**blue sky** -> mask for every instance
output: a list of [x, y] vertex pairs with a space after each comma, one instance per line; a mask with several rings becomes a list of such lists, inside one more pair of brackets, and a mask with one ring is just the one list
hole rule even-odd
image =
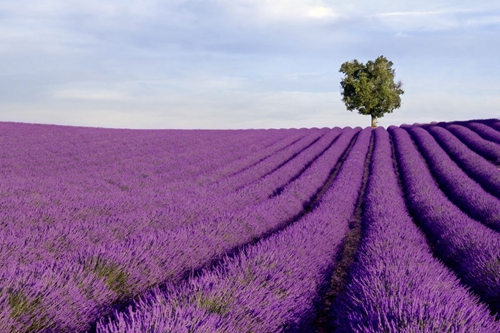
[[0, 5], [0, 121], [126, 128], [264, 128], [369, 126], [370, 117], [347, 111], [341, 99], [339, 66], [344, 62], [355, 59], [364, 62], [383, 55], [393, 62], [397, 80], [403, 81], [402, 107], [378, 120], [381, 127], [406, 123], [500, 117], [500, 5], [499, 1], [448, 1], [424, 0], [409, 2], [396, 1], [246, 0], [170, 0], [166, 1], [86, 0], [45, 1], [1, 0]]

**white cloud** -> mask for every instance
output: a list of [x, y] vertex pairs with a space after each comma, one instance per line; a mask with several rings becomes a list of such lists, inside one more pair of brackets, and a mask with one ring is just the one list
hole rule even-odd
[[489, 25], [500, 25], [500, 16], [490, 14], [490, 10], [483, 8], [451, 7], [438, 8], [440, 9], [424, 10], [392, 11], [379, 13], [368, 16], [376, 19], [386, 27], [398, 31], [435, 31], [448, 30], [466, 27]]
[[325, 5], [323, 1], [305, 0], [249, 0], [218, 0], [229, 12], [254, 23], [259, 22], [269, 24], [282, 22], [295, 23], [305, 23], [312, 20], [337, 20], [340, 16], [332, 7]]
[[460, 21], [454, 14], [457, 12], [453, 10], [438, 10], [436, 11], [419, 11], [397, 12], [390, 12], [377, 14], [373, 16], [380, 22], [387, 27], [400, 32], [403, 31], [430, 31], [451, 29], [460, 26]]
[[322, 6], [312, 6], [307, 10], [306, 15], [308, 17], [318, 19], [335, 19], [339, 17], [339, 14], [335, 13], [333, 9], [328, 7]]

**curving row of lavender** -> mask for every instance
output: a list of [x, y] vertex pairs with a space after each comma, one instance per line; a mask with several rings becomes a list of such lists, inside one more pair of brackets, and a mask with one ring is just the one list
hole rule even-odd
[[442, 124], [445, 128], [449, 130], [457, 137], [461, 140], [472, 149], [481, 155], [485, 158], [498, 165], [500, 165], [500, 153], [498, 150], [498, 144], [489, 140], [482, 138], [479, 134], [460, 123], [456, 124], [450, 123], [452, 124]]
[[459, 207], [472, 217], [483, 222], [485, 224], [496, 231], [500, 231], [500, 200], [491, 194], [487, 192], [476, 182], [467, 175], [446, 153], [425, 129], [416, 127], [404, 127], [411, 135], [420, 152], [425, 159], [427, 163], [428, 168], [434, 176], [440, 187], [454, 204]]
[[[499, 332], [500, 294], [500, 142], [500, 120], [490, 119], [473, 121], [360, 130], [360, 128], [210, 131], [158, 130], [122, 130], [0, 123], [0, 332], [316, 332]], [[360, 244], [342, 287], [330, 308], [330, 321], [318, 320], [332, 291], [329, 286], [340, 279], [339, 270], [353, 219], [357, 219], [356, 206], [362, 209]]]
[[482, 123], [489, 126], [498, 131], [500, 131], [500, 120], [498, 119], [486, 119], [484, 120], [478, 120], [473, 122], [477, 122]]
[[472, 150], [446, 129], [438, 126], [427, 126], [426, 129], [442, 147], [458, 166], [471, 178], [484, 188], [486, 191], [500, 199], [500, 191], [497, 190], [500, 188], [500, 177], [498, 177], [498, 167], [483, 158]]

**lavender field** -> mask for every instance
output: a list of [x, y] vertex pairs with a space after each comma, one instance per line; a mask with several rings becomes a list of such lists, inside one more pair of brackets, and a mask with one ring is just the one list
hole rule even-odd
[[500, 120], [490, 119], [382, 128], [331, 128], [255, 130], [122, 130], [0, 122], [0, 332], [86, 333], [305, 332], [473, 332], [500, 333]]

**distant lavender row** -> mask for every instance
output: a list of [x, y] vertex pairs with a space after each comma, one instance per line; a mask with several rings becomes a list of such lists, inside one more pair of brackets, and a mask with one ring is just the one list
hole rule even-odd
[[427, 166], [433, 175], [440, 187], [452, 202], [463, 210], [470, 216], [475, 219], [482, 222], [489, 227], [500, 232], [500, 200], [486, 191], [477, 183], [468, 176], [448, 155], [425, 129], [415, 126], [403, 126], [410, 133], [420, 152], [427, 162]]
[[[134, 332], [181, 332], [185, 330], [192, 332], [281, 332], [285, 330], [296, 330], [314, 317], [315, 304], [320, 298], [317, 292], [327, 279], [327, 275], [348, 229], [348, 221], [354, 210], [361, 188], [365, 162], [370, 142], [371, 129], [366, 129], [360, 134], [337, 176], [316, 209], [311, 213], [291, 226], [267, 239], [245, 249], [237, 257], [225, 259], [216, 269], [211, 270], [179, 287], [171, 286], [164, 291], [156, 289], [122, 312], [115, 313], [114, 320], [109, 323], [100, 322], [97, 331], [103, 333]], [[184, 314], [179, 319], [178, 312]]]
[[[15, 171], [16, 175], [29, 175], [32, 170], [45, 172], [59, 170], [67, 171], [76, 166], [84, 171], [98, 167], [122, 167], [122, 171], [133, 171], [120, 162], [131, 160], [144, 162], [139, 167], [155, 167], [165, 175], [172, 177], [162, 179], [174, 181], [177, 175], [202, 174], [214, 167], [222, 167], [231, 161], [248, 155], [286, 137], [285, 131], [272, 131], [255, 130], [218, 132], [214, 131], [193, 131], [179, 130], [175, 131], [147, 130], [118, 130], [7, 123], [1, 123], [1, 155], [2, 171]], [[58, 161], [64, 161], [66, 164], [59, 165]], [[8, 166], [18, 167], [8, 170]], [[178, 167], [183, 164], [183, 169]]]
[[470, 122], [464, 122], [463, 125], [472, 130], [478, 134], [485, 139], [494, 142], [498, 144], [500, 144], [500, 132], [496, 130], [491, 127], [481, 123], [472, 121], [468, 121]]
[[[271, 135], [269, 142], [263, 132], [252, 135], [252, 131], [247, 132], [245, 140], [235, 140], [231, 142], [226, 142], [227, 147], [216, 145], [202, 141], [190, 147], [185, 147], [182, 151], [177, 153], [169, 159], [178, 163], [170, 166], [163, 162], [160, 170], [164, 169], [164, 174], [175, 174], [175, 170], [180, 170], [183, 174], [170, 179], [160, 179], [168, 185], [168, 190], [182, 191], [182, 195], [169, 197], [170, 205], [185, 206], [186, 201], [195, 200], [202, 196], [207, 196], [207, 192], [211, 192], [210, 184], [217, 183], [236, 173], [247, 172], [252, 172], [256, 164], [295, 145], [300, 143], [307, 136], [315, 136], [314, 132], [320, 132], [316, 129], [310, 130], [291, 130], [287, 137], [274, 133], [274, 139]], [[185, 176], [185, 172], [192, 168], [194, 179]], [[254, 136], [263, 142], [250, 141]], [[198, 158], [204, 155], [210, 156], [205, 160]], [[239, 147], [237, 153], [230, 148]], [[230, 155], [235, 155], [231, 159], [226, 160]], [[227, 161], [222, 165], [218, 160]], [[225, 140], [232, 140], [230, 136]], [[161, 194], [170, 194], [169, 191]], [[196, 160], [191, 160], [191, 155]], [[200, 154], [199, 149], [204, 153]], [[198, 131], [193, 131], [193, 135]], [[189, 158], [185, 159], [186, 154]], [[179, 201], [179, 198], [185, 199]], [[216, 165], [216, 168], [211, 165]]]
[[[64, 223], [53, 226], [43, 221], [42, 216], [27, 217], [23, 226], [38, 221], [37, 232], [15, 237], [7, 236], [9, 246], [1, 254], [16, 253], [24, 254], [22, 258], [6, 256], [5, 267], [12, 268], [5, 272], [3, 283], [6, 289], [10, 288], [9, 297], [19, 299], [19, 304], [45, 304], [32, 316], [16, 316], [19, 327], [29, 328], [34, 325], [54, 327], [61, 331], [83, 329], [101, 312], [110, 308], [111, 304], [128, 295], [137, 294], [162, 281], [182, 279], [184, 272], [200, 267], [221, 255], [281, 225], [303, 210], [303, 206], [322, 185], [342, 153], [337, 147], [346, 147], [358, 130], [345, 129], [336, 146], [326, 152], [299, 178], [287, 187], [281, 195], [255, 206], [249, 206], [239, 213], [223, 214], [216, 220], [191, 225], [174, 232], [157, 228], [144, 228], [141, 224], [142, 217], [136, 220], [134, 233], [125, 234], [122, 242], [113, 241], [113, 232], [126, 233], [128, 226], [123, 230], [121, 219], [103, 220], [94, 218], [84, 220], [84, 225]], [[50, 279], [42, 279], [40, 286], [32, 283], [34, 277], [47, 275], [50, 270]], [[28, 314], [31, 310], [22, 308], [19, 313]], [[26, 239], [37, 248], [26, 247]], [[58, 238], [50, 236], [54, 227]], [[73, 296], [60, 298], [61, 293]], [[53, 309], [53, 304], [61, 305]], [[26, 253], [26, 248], [33, 254]], [[49, 242], [44, 238], [48, 236]]]
[[[228, 163], [219, 169], [213, 178], [209, 178], [209, 183], [220, 181], [245, 171], [265, 160], [272, 157], [275, 154], [289, 148], [298, 142], [313, 131], [305, 130], [296, 130], [295, 133], [289, 133], [277, 141], [275, 138], [272, 143], [261, 148], [260, 145], [254, 144], [252, 148], [256, 148], [254, 152], [245, 154], [240, 158]], [[241, 152], [245, 152], [246, 150], [242, 148]]]
[[500, 120], [498, 119], [487, 119], [483, 120], [475, 120], [478, 121], [492, 127], [493, 128], [498, 131], [500, 131]]
[[[331, 138], [339, 135], [340, 129], [329, 130], [325, 128], [320, 130], [312, 130], [306, 135], [301, 134], [301, 138], [276, 150], [261, 160], [242, 169], [235, 173], [231, 173], [228, 177], [222, 178], [205, 186], [201, 186], [201, 182], [197, 182], [196, 191], [184, 191], [183, 195], [176, 196], [179, 206], [185, 206], [174, 215], [169, 214], [170, 219], [178, 221], [172, 223], [172, 227], [179, 227], [195, 221], [210, 220], [215, 218], [222, 213], [231, 213], [248, 204], [255, 204], [267, 198], [275, 189], [285, 185], [289, 182], [293, 175], [301, 170], [300, 163], [305, 159], [307, 163], [313, 160], [317, 151], [323, 149], [326, 140], [330, 140], [325, 144], [330, 144]], [[257, 187], [261, 183], [266, 183], [268, 191]], [[252, 191], [248, 190], [256, 186], [257, 190]]]
[[406, 197], [411, 212], [435, 247], [436, 253], [445, 263], [455, 271], [462, 281], [478, 294], [493, 310], [498, 312], [500, 308], [500, 261], [498, 256], [500, 244], [500, 235], [477, 221], [470, 218], [457, 207], [453, 205], [439, 189], [408, 133], [403, 129], [390, 127], [389, 130], [393, 136], [400, 170]]
[[426, 126], [424, 127], [453, 159], [460, 167], [465, 172], [491, 194], [499, 198], [500, 198], [500, 180], [498, 168], [470, 149], [450, 132], [444, 128], [439, 126]]
[[317, 131], [312, 131], [293, 144], [288, 146], [281, 150], [274, 153], [262, 161], [243, 171], [222, 179], [208, 188], [209, 191], [215, 191], [215, 193], [221, 195], [231, 193], [262, 178], [264, 176], [278, 170], [289, 161], [312, 145], [312, 146], [323, 136], [330, 131], [326, 129], [324, 129]]
[[332, 308], [332, 317], [336, 319], [335, 332], [391, 333], [412, 332], [482, 332], [487, 333], [500, 331], [500, 324], [494, 321], [485, 307], [461, 285], [456, 277], [443, 265], [433, 257], [424, 236], [414, 224], [407, 210], [402, 192], [398, 185], [397, 178], [391, 157], [391, 148], [388, 132], [379, 127], [375, 132], [375, 143], [370, 170], [370, 175], [364, 201], [363, 234], [355, 263], [350, 271], [347, 286]]
[[490, 141], [484, 139], [479, 135], [466, 127], [460, 125], [454, 124], [440, 123], [439, 125], [443, 126], [451, 132], [473, 150], [487, 159], [498, 165], [500, 164], [500, 150], [498, 145]]

